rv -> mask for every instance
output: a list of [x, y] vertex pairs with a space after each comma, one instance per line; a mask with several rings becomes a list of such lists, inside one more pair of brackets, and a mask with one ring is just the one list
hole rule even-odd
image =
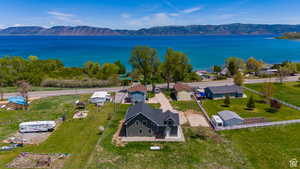
[[55, 121], [33, 121], [31, 122], [26, 122], [20, 123], [19, 127], [19, 131], [22, 133], [40, 132], [42, 132], [53, 131], [56, 125]]
[[91, 103], [98, 104], [98, 103], [102, 104], [106, 102], [106, 101], [110, 101], [110, 95], [109, 93], [104, 91], [99, 91], [101, 92], [96, 92], [91, 96], [90, 101]]

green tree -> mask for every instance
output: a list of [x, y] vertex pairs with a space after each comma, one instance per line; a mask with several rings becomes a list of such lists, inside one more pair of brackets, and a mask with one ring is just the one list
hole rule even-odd
[[101, 68], [102, 75], [102, 79], [106, 80], [112, 76], [118, 74], [119, 70], [119, 67], [115, 64], [110, 63], [106, 63], [102, 65], [102, 70]]
[[259, 61], [258, 61], [254, 58], [252, 57], [248, 59], [246, 63], [246, 67], [248, 72], [258, 72], [262, 67], [263, 66], [263, 62]]
[[33, 62], [33, 61], [37, 61], [39, 58], [36, 56], [30, 55], [28, 58], [29, 60]]
[[173, 49], [169, 48], [166, 53], [165, 56], [164, 62], [161, 65], [161, 74], [163, 78], [167, 83], [167, 87], [169, 90], [169, 86], [170, 82], [174, 81], [175, 82], [182, 81], [186, 80], [194, 79], [195, 75], [194, 77], [192, 70], [192, 66], [189, 64], [189, 60], [186, 54], [183, 53], [178, 51], [174, 51]]
[[164, 61], [161, 65], [160, 71], [161, 69], [162, 76], [165, 80], [167, 83], [167, 89], [171, 88], [170, 87], [170, 82], [172, 82], [174, 73], [175, 71], [175, 65], [173, 63], [175, 60], [174, 54], [172, 53], [174, 53], [173, 49], [170, 48], [166, 50], [168, 51], [166, 52]]
[[248, 98], [247, 107], [248, 109], [253, 110], [255, 107], [255, 101], [253, 96], [251, 95], [249, 99]]
[[229, 107], [231, 102], [230, 99], [229, 95], [226, 95], [224, 101], [224, 105], [227, 107]]
[[239, 58], [233, 57], [229, 57], [231, 58], [227, 58], [225, 61], [225, 64], [228, 69], [230, 76], [234, 76], [239, 70], [239, 69], [243, 69], [245, 68], [245, 64], [243, 60]]
[[118, 74], [125, 74], [126, 72], [126, 67], [121, 63], [122, 62], [118, 60], [118, 62], [117, 60], [114, 64], [118, 66], [119, 67], [119, 71]]
[[159, 61], [159, 58], [158, 58], [156, 49], [145, 46], [135, 46], [133, 50], [130, 58], [129, 61], [131, 64], [133, 68], [133, 70], [143, 75], [144, 81], [143, 79], [143, 84], [147, 85], [146, 84], [152, 79], [153, 72], [152, 72], [154, 64], [152, 63], [155, 63]]
[[214, 65], [212, 69], [214, 73], [220, 73], [222, 70], [223, 69], [219, 66], [218, 65]]
[[241, 72], [237, 72], [234, 76], [233, 81], [234, 79], [234, 84], [240, 86], [242, 86], [244, 82], [244, 77]]
[[85, 73], [90, 77], [95, 77], [100, 70], [101, 72], [101, 68], [100, 64], [96, 62], [89, 61], [84, 64], [84, 68], [83, 68]]

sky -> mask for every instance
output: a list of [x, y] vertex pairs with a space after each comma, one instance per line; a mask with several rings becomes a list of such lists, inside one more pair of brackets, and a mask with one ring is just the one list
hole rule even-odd
[[155, 26], [178, 25], [190, 25], [243, 23], [266, 24], [300, 24], [300, 0], [0, 0], [0, 28], [4, 28], [12, 26], [37, 26], [50, 27], [60, 25], [72, 26], [83, 25], [101, 27], [106, 27], [114, 29], [135, 29], [146, 28]]

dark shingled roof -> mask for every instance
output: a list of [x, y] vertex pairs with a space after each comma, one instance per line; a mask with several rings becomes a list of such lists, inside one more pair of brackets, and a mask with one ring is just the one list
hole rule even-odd
[[144, 103], [137, 103], [129, 108], [126, 114], [125, 119], [125, 123], [126, 123], [138, 115], [141, 114], [148, 118], [148, 119], [152, 121], [159, 126], [165, 126], [164, 121], [171, 118], [174, 121], [175, 125], [179, 125], [179, 115], [170, 111], [162, 112], [162, 110], [160, 109], [154, 109], [148, 105]]
[[243, 90], [240, 86], [234, 85], [227, 86], [229, 85], [225, 86], [221, 86], [207, 87], [213, 94], [223, 94], [236, 93], [243, 94]]
[[128, 89], [128, 92], [134, 92], [138, 91], [143, 92], [147, 92], [147, 88], [143, 85], [139, 84], [140, 85], [136, 85]]
[[189, 86], [185, 84], [181, 83], [176, 83], [174, 86], [174, 88], [177, 92], [182, 91], [189, 91], [189, 92], [194, 90]]

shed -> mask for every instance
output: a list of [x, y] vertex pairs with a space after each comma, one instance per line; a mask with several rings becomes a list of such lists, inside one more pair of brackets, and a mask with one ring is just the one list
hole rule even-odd
[[10, 97], [8, 98], [8, 102], [11, 103], [22, 105], [26, 105], [27, 103], [26, 104], [26, 99], [24, 97], [20, 96], [16, 96], [14, 97]]
[[175, 95], [177, 100], [182, 101], [191, 100], [191, 95], [193, 94], [193, 90], [192, 87], [189, 86], [185, 84], [181, 83], [177, 83], [174, 85]]
[[136, 85], [132, 87], [127, 90], [128, 92], [128, 96], [131, 102], [134, 103], [145, 102], [147, 95], [147, 89], [144, 85], [138, 84], [140, 85]]
[[205, 88], [205, 93], [207, 98], [214, 99], [221, 99], [228, 95], [230, 97], [240, 98], [243, 97], [243, 90], [240, 86], [234, 85], [227, 85], [225, 86], [219, 86], [209, 87]]
[[226, 126], [230, 126], [239, 125], [244, 123], [244, 119], [234, 112], [227, 110], [219, 112], [218, 111], [218, 115], [223, 121], [223, 125]]

